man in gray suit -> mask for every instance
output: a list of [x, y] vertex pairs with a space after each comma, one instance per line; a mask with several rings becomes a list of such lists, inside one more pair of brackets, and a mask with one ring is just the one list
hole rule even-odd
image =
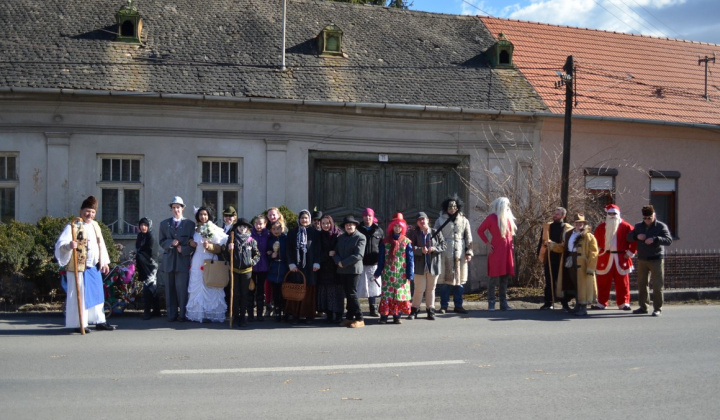
[[161, 270], [166, 273], [166, 282], [165, 287], [167, 315], [170, 322], [178, 321], [183, 322], [187, 320], [185, 315], [188, 298], [189, 269], [194, 248], [190, 246], [196, 226], [194, 222], [183, 217], [184, 203], [181, 197], [175, 196], [170, 204], [173, 216], [160, 223], [159, 243], [164, 252], [161, 266]]

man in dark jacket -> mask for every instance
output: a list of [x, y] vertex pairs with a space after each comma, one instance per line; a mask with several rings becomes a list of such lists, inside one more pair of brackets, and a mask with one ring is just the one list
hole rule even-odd
[[346, 320], [339, 325], [354, 328], [363, 327], [364, 323], [362, 311], [361, 311], [357, 294], [357, 283], [358, 277], [363, 273], [363, 265], [362, 261], [365, 250], [367, 238], [357, 230], [359, 223], [353, 216], [348, 216], [343, 221], [343, 226], [345, 233], [339, 236], [337, 242], [333, 258], [337, 266], [337, 277], [343, 281], [347, 303], [347, 311]]
[[643, 222], [635, 224], [634, 228], [627, 236], [627, 242], [637, 241], [639, 308], [633, 311], [634, 314], [648, 314], [647, 306], [649, 294], [648, 286], [650, 277], [652, 278], [653, 298], [653, 309], [652, 316], [658, 316], [662, 315], [664, 272], [664, 247], [672, 244], [672, 237], [667, 225], [657, 220], [653, 205], [649, 205], [642, 208]]

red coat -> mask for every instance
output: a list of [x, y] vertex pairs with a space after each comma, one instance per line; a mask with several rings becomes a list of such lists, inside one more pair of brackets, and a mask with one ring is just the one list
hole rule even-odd
[[596, 238], [599, 250], [597, 269], [597, 275], [607, 274], [614, 264], [617, 269], [618, 273], [622, 275], [629, 274], [632, 270], [632, 260], [626, 256], [625, 251], [630, 251], [634, 254], [636, 251], [636, 242], [627, 242], [627, 234], [633, 230], [633, 226], [628, 223], [624, 220], [621, 220], [616, 233], [615, 238], [617, 251], [623, 251], [620, 253], [612, 253], [608, 250], [604, 249], [605, 245], [605, 222], [601, 223], [594, 231], [594, 235]]
[[493, 251], [488, 256], [488, 276], [495, 277], [506, 275], [514, 276], [513, 242], [513, 238], [510, 232], [510, 225], [509, 221], [506, 231], [506, 236], [502, 238], [499, 227], [497, 215], [493, 213], [486, 217], [486, 218], [479, 227], [477, 232], [482, 241], [487, 244], [489, 241], [485, 233], [488, 229], [492, 238], [490, 242], [493, 247]]

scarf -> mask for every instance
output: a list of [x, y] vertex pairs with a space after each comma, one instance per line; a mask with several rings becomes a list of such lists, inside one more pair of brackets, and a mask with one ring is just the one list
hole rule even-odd
[[308, 240], [306, 227], [301, 225], [299, 219], [302, 214], [306, 213], [310, 216], [309, 210], [301, 210], [298, 216], [298, 231], [296, 241], [296, 260], [301, 268], [305, 268], [306, 264], [307, 246], [307, 240]]
[[390, 250], [390, 255], [389, 255], [391, 263], [395, 261], [397, 253], [401, 244], [406, 239], [406, 235], [397, 234], [393, 234], [390, 243], [391, 247]]

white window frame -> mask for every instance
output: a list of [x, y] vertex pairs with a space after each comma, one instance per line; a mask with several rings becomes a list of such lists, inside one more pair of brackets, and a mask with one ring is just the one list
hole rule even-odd
[[[214, 212], [213, 216], [217, 222], [221, 219], [220, 214], [224, 208], [230, 205], [235, 205], [238, 212], [241, 212], [242, 205], [243, 183], [243, 158], [214, 157], [198, 157], [198, 187], [199, 193], [198, 202], [203, 203], [203, 192], [217, 192], [217, 209], [213, 209]], [[217, 182], [209, 182], [203, 180], [203, 163], [217, 163], [222, 164], [226, 163], [237, 164], [237, 177], [226, 182], [221, 181]], [[224, 203], [223, 192], [227, 191], [237, 192], [237, 203]]]
[[[19, 182], [18, 170], [19, 152], [0, 152], [0, 159], [6, 159], [10, 157], [15, 159], [15, 172], [11, 174], [4, 173], [0, 174], [0, 188], [5, 189], [13, 189], [15, 197], [14, 202], [14, 207], [12, 210], [12, 218], [15, 219], [18, 213], [18, 196], [17, 198]], [[1, 215], [4, 209], [0, 208], [0, 213]], [[7, 173], [7, 164], [5, 164], [6, 171]], [[0, 206], [3, 204], [0, 201]]]
[[[138, 220], [125, 220], [125, 192], [130, 190], [134, 191], [138, 191], [138, 215], [143, 214], [143, 196], [144, 180], [143, 176], [144, 170], [144, 155], [108, 154], [98, 155], [97, 163], [98, 167], [98, 179], [97, 186], [100, 190], [99, 199], [99, 204], [98, 219], [102, 221], [103, 195], [102, 190], [118, 190], [118, 210], [117, 208], [118, 219], [107, 226], [112, 230], [114, 238], [122, 238], [135, 237], [138, 231], [137, 224]], [[139, 161], [139, 179], [135, 181], [103, 180], [103, 160], [107, 159], [134, 160]], [[113, 227], [117, 224], [116, 228]]]

